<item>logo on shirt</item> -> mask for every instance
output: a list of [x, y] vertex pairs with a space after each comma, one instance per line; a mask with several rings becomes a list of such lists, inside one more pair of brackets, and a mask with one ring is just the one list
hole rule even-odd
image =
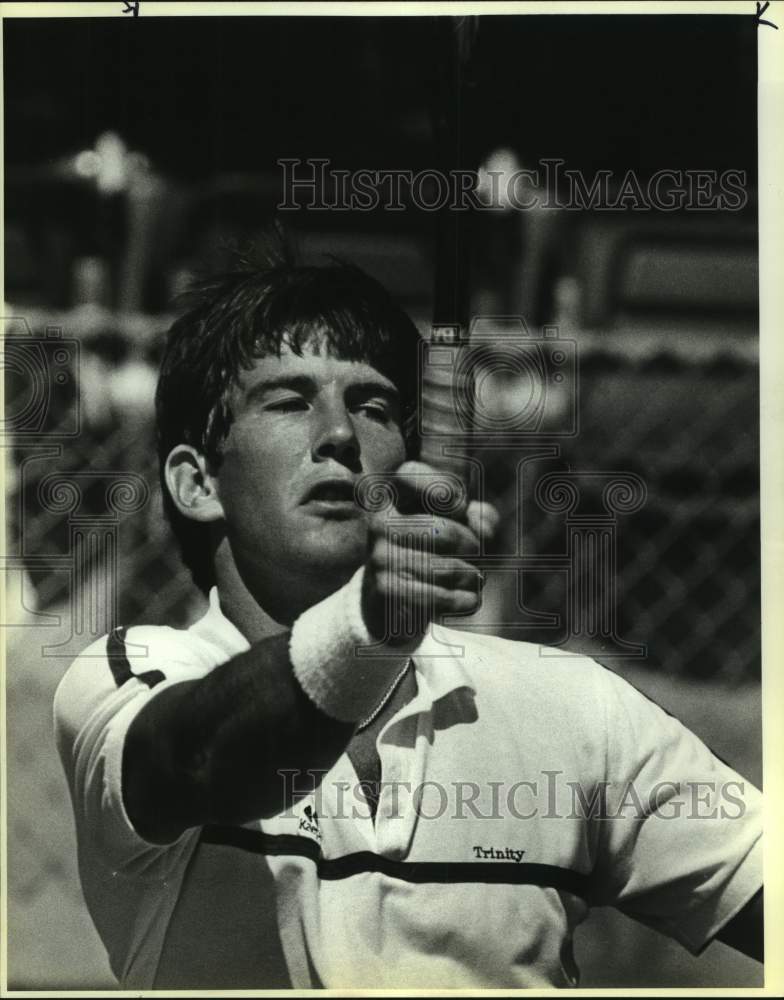
[[319, 841], [321, 841], [322, 835], [319, 827], [318, 814], [315, 808], [310, 805], [306, 805], [299, 822], [298, 831], [302, 831], [313, 836]]
[[519, 864], [526, 852], [521, 849], [515, 849], [508, 847], [485, 847], [478, 845], [474, 845], [472, 849], [476, 858], [481, 859], [487, 859], [513, 861]]

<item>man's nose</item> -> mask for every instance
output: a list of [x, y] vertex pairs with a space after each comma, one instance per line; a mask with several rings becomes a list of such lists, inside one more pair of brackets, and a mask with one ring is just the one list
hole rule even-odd
[[322, 415], [315, 432], [312, 453], [315, 461], [335, 460], [355, 471], [359, 471], [360, 448], [351, 416], [344, 407], [331, 407]]

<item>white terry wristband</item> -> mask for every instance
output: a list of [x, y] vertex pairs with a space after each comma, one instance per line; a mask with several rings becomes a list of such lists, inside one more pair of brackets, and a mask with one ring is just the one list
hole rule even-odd
[[[377, 642], [367, 630], [361, 612], [361, 595], [364, 570], [362, 566], [346, 585], [299, 616], [293, 625], [289, 645], [289, 654], [295, 676], [310, 699], [325, 713], [343, 722], [357, 722], [367, 717], [376, 707], [410, 657], [408, 653], [392, 650]], [[356, 647], [370, 647], [373, 651], [360, 656]]]

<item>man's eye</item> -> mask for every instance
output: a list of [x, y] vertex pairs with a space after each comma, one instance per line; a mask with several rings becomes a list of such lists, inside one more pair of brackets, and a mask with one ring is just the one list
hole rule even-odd
[[378, 421], [386, 423], [390, 418], [390, 414], [387, 406], [382, 403], [367, 402], [356, 407], [359, 411], [364, 413], [372, 419]]
[[288, 397], [281, 399], [275, 400], [267, 404], [266, 409], [277, 412], [284, 411], [282, 412], [302, 410], [308, 406], [306, 400], [301, 397]]

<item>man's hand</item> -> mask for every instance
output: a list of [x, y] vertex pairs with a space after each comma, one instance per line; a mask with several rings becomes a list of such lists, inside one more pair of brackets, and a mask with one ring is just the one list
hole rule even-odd
[[497, 526], [499, 516], [490, 504], [457, 498], [448, 516], [432, 514], [427, 502], [428, 492], [448, 482], [445, 476], [424, 463], [407, 461], [393, 474], [398, 499], [396, 507], [370, 516], [368, 551], [363, 582], [362, 613], [366, 626], [372, 635], [392, 645], [415, 647], [421, 639], [431, 619], [446, 613], [469, 613], [477, 610], [484, 581], [481, 572], [461, 557], [479, 555], [481, 537], [491, 537]]

